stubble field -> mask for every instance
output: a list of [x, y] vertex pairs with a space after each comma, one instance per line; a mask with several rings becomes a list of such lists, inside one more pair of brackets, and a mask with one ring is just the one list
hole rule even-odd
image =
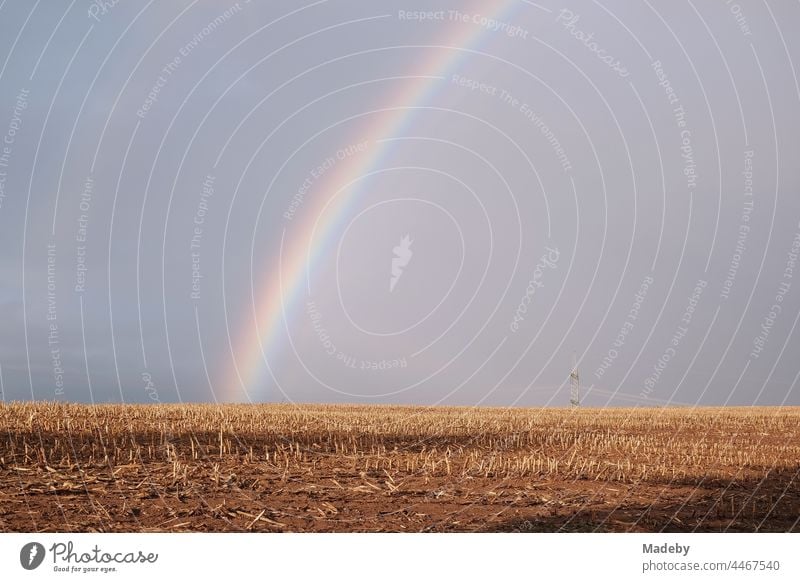
[[336, 532], [691, 531], [800, 531], [800, 408], [652, 409], [495, 409], [325, 405], [87, 405], [47, 403], [0, 404], [0, 531], [183, 531]]

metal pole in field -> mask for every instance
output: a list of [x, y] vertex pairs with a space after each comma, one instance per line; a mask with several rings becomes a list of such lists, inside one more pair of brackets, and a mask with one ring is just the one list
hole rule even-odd
[[576, 408], [579, 407], [580, 401], [580, 385], [579, 374], [575, 355], [573, 352], [572, 367], [572, 371], [570, 375], [571, 388], [570, 397], [570, 403], [572, 408]]

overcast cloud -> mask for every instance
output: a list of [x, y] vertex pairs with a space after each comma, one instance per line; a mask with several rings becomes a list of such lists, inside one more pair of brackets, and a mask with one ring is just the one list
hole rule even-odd
[[78, 401], [295, 401], [540, 406], [567, 405], [572, 356], [578, 359], [584, 405], [798, 405], [800, 289], [800, 90], [797, 77], [799, 4], [787, 2], [570, 2], [308, 2], [36, 2], [9, 0], [0, 4], [0, 376], [3, 399], [58, 399]]

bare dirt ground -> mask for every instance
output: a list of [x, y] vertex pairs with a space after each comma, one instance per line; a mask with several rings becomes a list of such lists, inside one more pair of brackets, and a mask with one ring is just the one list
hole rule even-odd
[[0, 405], [0, 531], [125, 531], [409, 532], [692, 531], [800, 531], [800, 408], [619, 410], [472, 409], [338, 406], [236, 405], [85, 406], [42, 403]]

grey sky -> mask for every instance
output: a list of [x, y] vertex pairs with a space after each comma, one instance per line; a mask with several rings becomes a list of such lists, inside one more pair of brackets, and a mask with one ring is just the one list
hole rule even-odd
[[800, 404], [798, 351], [800, 216], [800, 89], [797, 78], [799, 4], [786, 2], [524, 2], [210, 2], [8, 2], [0, 4], [0, 283], [0, 375], [4, 400], [56, 398], [83, 401], [320, 401], [564, 406], [573, 352], [578, 357], [586, 405], [689, 404]]

